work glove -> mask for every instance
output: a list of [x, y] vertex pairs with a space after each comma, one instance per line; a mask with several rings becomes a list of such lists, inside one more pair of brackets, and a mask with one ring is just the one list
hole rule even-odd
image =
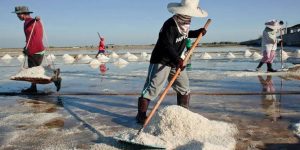
[[206, 33], [207, 32], [205, 28], [201, 28], [200, 27], [199, 32], [203, 34], [202, 35], [203, 37]]
[[185, 68], [184, 64], [184, 60], [180, 58], [179, 58], [177, 66], [177, 70], [178, 69], [180, 68], [182, 72]]
[[28, 56], [28, 49], [27, 51], [26, 47], [24, 47], [22, 52], [24, 52], [22, 53], [26, 56]]

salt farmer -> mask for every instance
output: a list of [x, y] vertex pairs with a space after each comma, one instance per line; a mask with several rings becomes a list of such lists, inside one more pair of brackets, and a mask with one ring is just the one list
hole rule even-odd
[[198, 6], [200, 0], [182, 0], [182, 3], [172, 3], [168, 4], [168, 11], [175, 14], [173, 16], [166, 20], [160, 30], [158, 39], [152, 53], [146, 81], [140, 97], [138, 99], [138, 112], [136, 117], [137, 123], [144, 123], [146, 118], [146, 114], [148, 107], [150, 101], [155, 100], [161, 91], [167, 81], [171, 79], [175, 73], [177, 68], [181, 68], [182, 71], [172, 86], [172, 87], [177, 93], [177, 104], [186, 108], [190, 107], [189, 106], [190, 92], [189, 85], [189, 81], [186, 70], [184, 68], [183, 60], [180, 58], [181, 54], [186, 46], [186, 42], [187, 38], [196, 38], [201, 32], [204, 36], [207, 31], [203, 28], [196, 30], [190, 32], [191, 17], [206, 17], [208, 14]]
[[272, 68], [272, 64], [275, 58], [276, 54], [277, 44], [278, 42], [276, 34], [278, 31], [278, 30], [282, 28], [283, 22], [284, 21], [273, 20], [271, 20], [265, 23], [266, 26], [263, 32], [261, 44], [261, 50], [263, 54], [263, 57], [260, 62], [256, 69], [256, 71], [261, 71], [261, 68], [264, 63], [268, 64], [267, 65], [267, 71], [270, 72], [274, 72], [278, 71]]
[[105, 44], [104, 37], [100, 36], [100, 40], [98, 49], [98, 53], [96, 54], [95, 58], [97, 58], [99, 54], [105, 54]]
[[[34, 12], [29, 11], [29, 8], [25, 6], [16, 6], [14, 12], [11, 13], [16, 13], [18, 18], [22, 21], [24, 21], [24, 29], [26, 40], [26, 45], [23, 50], [24, 55], [28, 55], [28, 66], [29, 68], [41, 65], [44, 55], [45, 51], [43, 50], [45, 49], [43, 43], [43, 27], [39, 17], [38, 16], [34, 18], [33, 18], [29, 15]], [[37, 87], [35, 83], [32, 83], [31, 85], [28, 89], [24, 89], [20, 92], [25, 93], [36, 93], [37, 91]]]

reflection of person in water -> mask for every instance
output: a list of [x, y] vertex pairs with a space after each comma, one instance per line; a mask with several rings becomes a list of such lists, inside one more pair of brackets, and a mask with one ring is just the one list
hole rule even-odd
[[99, 67], [101, 74], [104, 75], [108, 69], [105, 64], [101, 64]]
[[280, 117], [279, 102], [278, 100], [277, 102], [276, 95], [274, 94], [267, 94], [269, 93], [273, 93], [275, 92], [275, 88], [272, 80], [272, 76], [268, 75], [270, 76], [265, 77], [267, 78], [265, 80], [262, 76], [258, 76], [258, 78], [262, 86], [262, 92], [264, 93], [262, 96], [262, 107], [268, 117], [269, 116], [273, 121], [277, 121]]

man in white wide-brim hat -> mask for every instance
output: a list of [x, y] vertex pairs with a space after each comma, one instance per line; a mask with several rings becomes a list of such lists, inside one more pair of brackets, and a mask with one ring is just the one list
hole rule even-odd
[[189, 81], [186, 70], [184, 70], [183, 60], [180, 57], [184, 50], [186, 46], [187, 38], [197, 38], [201, 32], [204, 36], [206, 32], [205, 28], [201, 28], [197, 30], [190, 31], [191, 17], [205, 17], [208, 15], [206, 11], [202, 10], [199, 6], [199, 0], [182, 0], [181, 3], [170, 3], [167, 7], [169, 12], [174, 14], [172, 17], [165, 21], [159, 33], [159, 37], [152, 53], [148, 70], [148, 75], [143, 89], [141, 95], [138, 99], [138, 112], [136, 117], [137, 123], [144, 123], [146, 118], [146, 114], [148, 107], [150, 101], [155, 100], [160, 93], [164, 86], [166, 82], [172, 78], [178, 68], [181, 68], [182, 71], [172, 86], [172, 87], [177, 93], [177, 104], [186, 108], [190, 107], [189, 106], [190, 92], [189, 85]]
[[282, 28], [283, 22], [278, 20], [271, 20], [265, 23], [266, 27], [263, 32], [261, 46], [261, 50], [263, 54], [263, 57], [260, 62], [256, 69], [258, 71], [260, 71], [263, 64], [266, 63], [267, 63], [267, 71], [270, 72], [274, 72], [278, 71], [272, 68], [272, 64], [274, 60], [276, 55], [277, 43], [278, 42], [276, 33]]

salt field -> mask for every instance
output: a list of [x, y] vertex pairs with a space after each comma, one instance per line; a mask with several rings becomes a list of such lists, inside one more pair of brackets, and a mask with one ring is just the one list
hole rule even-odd
[[[23, 59], [20, 54], [12, 56], [1, 54], [0, 65], [1, 76], [0, 81], [0, 149], [105, 149], [109, 150], [120, 149], [141, 149], [145, 147], [118, 142], [114, 137], [129, 130], [136, 131], [142, 127], [134, 121], [137, 110], [137, 99], [144, 85], [149, 63], [150, 50], [117, 50], [110, 56], [99, 56], [95, 58], [96, 51], [60, 51], [48, 52], [44, 58], [50, 63], [54, 62], [56, 68], [60, 68], [62, 80], [61, 90], [57, 94], [54, 84], [38, 85], [38, 95], [24, 95], [20, 93], [21, 90], [30, 86], [29, 82], [9, 80], [11, 76], [15, 75], [20, 71]], [[150, 123], [150, 127], [144, 132], [157, 134], [153, 138], [162, 138], [167, 149], [236, 149], [240, 150], [247, 149], [299, 149], [300, 117], [300, 71], [268, 73], [251, 71], [258, 65], [260, 52], [246, 47], [215, 47], [213, 48], [198, 48], [192, 58], [192, 68], [188, 70], [192, 95], [190, 103], [190, 111], [183, 113], [195, 117], [198, 122], [190, 122], [189, 130], [181, 130], [171, 138], [169, 130], [181, 129], [180, 119], [174, 121], [175, 127], [165, 125], [159, 132], [154, 129], [154, 122]], [[176, 105], [176, 93], [171, 89], [159, 109], [170, 108], [178, 109], [171, 105]], [[275, 69], [281, 68], [280, 60], [278, 56], [273, 64]], [[285, 58], [284, 63], [285, 68], [294, 67]], [[294, 52], [286, 50], [285, 57], [292, 56]], [[175, 141], [183, 135], [188, 138], [183, 141]], [[150, 110], [153, 106], [155, 102], [150, 102]], [[223, 129], [217, 123], [222, 123]], [[266, 70], [265, 64], [262, 69]], [[44, 61], [44, 66], [48, 63]]]

